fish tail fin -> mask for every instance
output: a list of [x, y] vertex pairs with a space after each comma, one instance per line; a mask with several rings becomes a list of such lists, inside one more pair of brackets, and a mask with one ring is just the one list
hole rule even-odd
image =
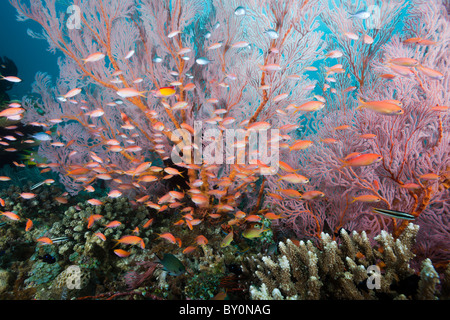
[[352, 197], [353, 201], [350, 202], [352, 203], [356, 202], [356, 198], [354, 197]]
[[338, 159], [342, 164], [340, 168], [339, 169], [339, 170], [347, 166], [347, 162], [346, 161], [342, 159]]
[[358, 97], [358, 102], [362, 105], [363, 105], [367, 102], [365, 101], [360, 97]]
[[120, 242], [120, 240], [114, 239], [111, 240], [116, 241], [116, 244], [111, 248], [115, 248]]

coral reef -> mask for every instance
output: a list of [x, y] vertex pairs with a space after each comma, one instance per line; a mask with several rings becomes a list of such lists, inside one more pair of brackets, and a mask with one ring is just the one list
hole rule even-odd
[[[300, 241], [298, 245], [290, 240], [279, 243], [280, 254], [275, 259], [269, 256], [249, 257], [243, 265], [246, 274], [256, 276], [255, 282], [250, 287], [251, 299], [309, 299], [313, 300], [324, 299], [355, 299], [359, 300], [388, 299], [448, 299], [448, 281], [449, 269], [448, 267], [441, 288], [437, 287], [441, 282], [438, 274], [429, 259], [424, 260], [418, 276], [410, 266], [411, 259], [415, 257], [411, 250], [414, 243], [419, 227], [411, 222], [397, 240], [383, 230], [374, 240], [379, 244], [373, 247], [365, 232], [353, 232], [349, 235], [345, 230], [340, 230], [340, 241], [334, 241], [328, 234], [322, 233], [318, 248], [310, 241], [305, 242]], [[257, 285], [256, 279], [261, 283]]]

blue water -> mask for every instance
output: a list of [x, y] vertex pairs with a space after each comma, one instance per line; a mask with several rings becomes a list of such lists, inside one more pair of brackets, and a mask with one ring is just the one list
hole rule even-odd
[[5, 56], [14, 61], [18, 69], [18, 76], [22, 79], [21, 83], [15, 84], [11, 90], [7, 92], [11, 99], [19, 99], [31, 90], [31, 85], [34, 81], [37, 71], [46, 72], [55, 78], [59, 73], [57, 62], [58, 53], [54, 54], [47, 51], [48, 47], [48, 42], [41, 40], [32, 38], [27, 33], [27, 29], [31, 29], [35, 32], [39, 33], [42, 29], [36, 22], [32, 21], [18, 22], [16, 19], [17, 13], [15, 8], [11, 6], [8, 0], [0, 0], [0, 57]]

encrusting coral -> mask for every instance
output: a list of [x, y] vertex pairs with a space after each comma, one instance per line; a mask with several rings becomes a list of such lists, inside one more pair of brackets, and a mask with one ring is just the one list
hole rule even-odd
[[309, 241], [302, 241], [297, 245], [290, 240], [278, 243], [280, 253], [276, 259], [268, 256], [249, 257], [243, 267], [248, 276], [254, 274], [260, 282], [259, 286], [254, 284], [250, 286], [251, 298], [257, 300], [308, 299], [312, 300], [325, 299], [364, 299], [368, 300], [381, 299], [448, 299], [450, 275], [448, 267], [441, 284], [439, 276], [429, 259], [424, 260], [419, 274], [409, 265], [415, 255], [411, 252], [419, 227], [411, 222], [397, 240], [392, 235], [384, 231], [374, 238], [378, 245], [372, 245], [365, 232], [358, 233], [354, 231], [349, 235], [343, 228], [340, 232], [340, 242], [333, 240], [328, 234], [322, 233], [318, 247]]

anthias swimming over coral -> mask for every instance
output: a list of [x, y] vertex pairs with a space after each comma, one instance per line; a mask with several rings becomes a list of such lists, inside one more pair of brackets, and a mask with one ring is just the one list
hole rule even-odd
[[[450, 195], [449, 41], [450, 37], [449, 1], [400, 1], [248, 0], [240, 1], [216, 0], [101, 0], [97, 1], [9, 0], [21, 20], [36, 21], [28, 35], [48, 41], [50, 51], [58, 54], [59, 75], [55, 81], [42, 66], [30, 91], [18, 100], [2, 99], [0, 113], [0, 154], [18, 155], [0, 170], [0, 279], [0, 297], [7, 299], [318, 299], [444, 299], [449, 297]], [[23, 80], [18, 70], [0, 75], [0, 82], [9, 89]]]

